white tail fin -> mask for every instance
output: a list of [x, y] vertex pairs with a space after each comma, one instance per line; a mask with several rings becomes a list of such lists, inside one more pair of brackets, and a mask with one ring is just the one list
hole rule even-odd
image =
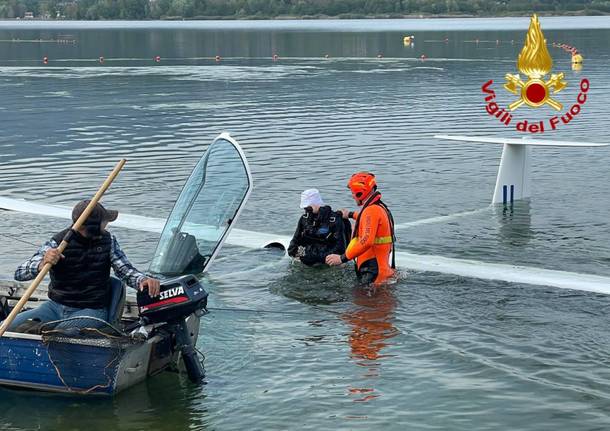
[[525, 199], [531, 197], [531, 146], [552, 147], [598, 147], [609, 146], [607, 144], [550, 140], [531, 139], [527, 138], [520, 139], [512, 138], [478, 137], [447, 135], [435, 135], [434, 138], [474, 143], [483, 143], [504, 144], [494, 192], [492, 200], [492, 204], [498, 203], [511, 204], [516, 200]]

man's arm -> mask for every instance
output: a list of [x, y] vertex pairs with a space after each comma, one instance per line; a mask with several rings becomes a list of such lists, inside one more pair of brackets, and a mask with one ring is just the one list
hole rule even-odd
[[140, 283], [147, 278], [147, 276], [135, 268], [126, 257], [114, 235], [112, 235], [111, 256], [111, 264], [116, 276], [125, 282], [129, 286], [135, 289], [139, 289]]
[[343, 208], [339, 210], [342, 213], [342, 217], [345, 219], [350, 219], [357, 220], [359, 215], [359, 211], [351, 211], [347, 209]]
[[342, 261], [346, 261], [351, 260], [361, 255], [369, 249], [374, 246], [381, 215], [380, 214], [377, 206], [370, 206], [363, 212], [361, 220], [363, 235], [355, 242], [350, 245], [342, 257]]
[[135, 289], [143, 290], [147, 289], [150, 296], [154, 297], [159, 295], [160, 287], [160, 281], [147, 276], [143, 273], [139, 271], [131, 264], [122, 250], [116, 238], [112, 234], [111, 253], [111, 264], [115, 274], [129, 286]]
[[298, 249], [299, 244], [298, 241], [301, 235], [302, 228], [301, 224], [302, 217], [300, 217], [298, 222], [297, 227], [293, 236], [291, 240], [287, 251], [288, 255], [292, 257], [296, 257]]
[[34, 279], [38, 275], [41, 264], [43, 261], [45, 253], [49, 250], [57, 248], [58, 244], [53, 240], [51, 239], [44, 244], [31, 258], [19, 265], [15, 272], [14, 277], [16, 281], [26, 281]]

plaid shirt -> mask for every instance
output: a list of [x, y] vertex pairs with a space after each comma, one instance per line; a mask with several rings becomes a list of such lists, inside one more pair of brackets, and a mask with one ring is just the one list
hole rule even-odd
[[[111, 234], [111, 265], [114, 271], [115, 275], [125, 282], [129, 286], [135, 289], [139, 287], [140, 282], [148, 277], [136, 269], [129, 261], [124, 253], [121, 249], [115, 236]], [[15, 280], [20, 281], [26, 281], [34, 279], [38, 275], [40, 263], [43, 261], [44, 255], [49, 249], [58, 247], [57, 241], [51, 239], [44, 244], [32, 257], [20, 265], [15, 272]]]

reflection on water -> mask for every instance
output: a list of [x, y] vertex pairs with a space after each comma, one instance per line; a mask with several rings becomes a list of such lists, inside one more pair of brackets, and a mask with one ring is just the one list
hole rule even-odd
[[[129, 389], [113, 399], [101, 396], [85, 397], [76, 395], [50, 394], [29, 391], [0, 389], [0, 429], [83, 430], [149, 430], [170, 429], [166, 424], [172, 424], [171, 429], [179, 430], [194, 429], [203, 429], [206, 422], [207, 410], [204, 403], [205, 394], [203, 389], [190, 384], [183, 378], [173, 373], [164, 373]], [[27, 408], [28, 414], [23, 414], [23, 408]], [[29, 407], [23, 405], [26, 399]]]
[[499, 225], [499, 238], [502, 243], [511, 246], [523, 246], [528, 244], [534, 233], [531, 227], [531, 210], [530, 199], [525, 200], [520, 200], [513, 203], [504, 205], [502, 204], [493, 206], [494, 213]]
[[[348, 307], [346, 311], [338, 313], [340, 319], [348, 325], [347, 342], [349, 346], [349, 358], [362, 370], [357, 380], [367, 382], [365, 387], [351, 385], [348, 390], [349, 394], [354, 397], [353, 401], [360, 402], [377, 398], [379, 394], [375, 388], [376, 381], [382, 377], [382, 368], [385, 361], [393, 356], [382, 352], [390, 344], [390, 340], [400, 334], [393, 322], [398, 301], [394, 291], [396, 285], [365, 286], [357, 284], [355, 273], [351, 265], [340, 267], [307, 267], [294, 261], [290, 267], [288, 274], [270, 285], [270, 292], [307, 304], [316, 306], [335, 304]], [[304, 339], [308, 342], [326, 342], [326, 336], [309, 336]]]
[[392, 286], [360, 286], [353, 289], [353, 303], [356, 307], [342, 314], [341, 319], [350, 326], [350, 333], [348, 337], [351, 353], [351, 357], [359, 366], [364, 367], [365, 371], [363, 376], [367, 382], [371, 382], [371, 387], [363, 388], [350, 387], [349, 393], [357, 398], [353, 401], [358, 402], [368, 401], [379, 396], [374, 387], [376, 379], [380, 377], [383, 363], [390, 355], [386, 355], [381, 352], [388, 344], [389, 340], [399, 334], [399, 330], [392, 323], [394, 312], [398, 302], [394, 295]]

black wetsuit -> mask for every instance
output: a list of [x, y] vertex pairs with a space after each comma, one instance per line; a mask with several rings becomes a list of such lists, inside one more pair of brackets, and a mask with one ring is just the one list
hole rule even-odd
[[[309, 266], [319, 263], [325, 263], [325, 258], [330, 254], [344, 254], [349, 238], [346, 238], [346, 233], [349, 232], [345, 225], [340, 212], [333, 212], [330, 206], [324, 206], [319, 209], [318, 214], [314, 214], [311, 208], [307, 207], [304, 214], [299, 220], [297, 228], [291, 241], [288, 250], [288, 254], [293, 257], [300, 257], [301, 262]], [[299, 247], [303, 247], [305, 253], [299, 253]]]

